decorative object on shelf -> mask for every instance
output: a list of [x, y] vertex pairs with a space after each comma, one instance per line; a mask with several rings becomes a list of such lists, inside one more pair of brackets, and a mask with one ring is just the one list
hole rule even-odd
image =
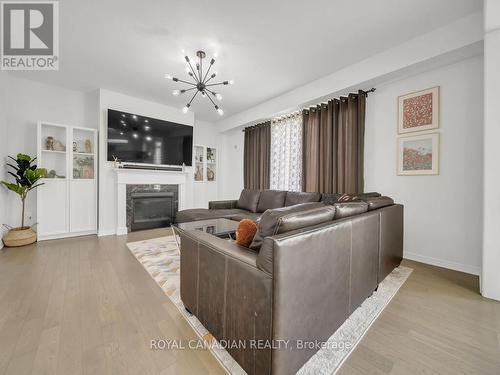
[[215, 181], [215, 172], [211, 167], [207, 167], [207, 180], [210, 181]]
[[77, 152], [77, 142], [75, 141], [74, 140], [72, 144], [73, 146], [73, 152]]
[[213, 87], [223, 85], [234, 84], [233, 80], [210, 83], [209, 82], [216, 77], [217, 73], [213, 73], [209, 75], [212, 67], [215, 62], [214, 58], [211, 59], [208, 66], [204, 72], [203, 61], [206, 57], [206, 53], [200, 50], [195, 53], [199, 61], [190, 60], [189, 56], [184, 56], [187, 63], [186, 70], [189, 76], [190, 81], [183, 80], [172, 76], [166, 73], [165, 78], [188, 85], [188, 88], [180, 90], [175, 90], [172, 92], [174, 96], [178, 96], [190, 91], [195, 90], [194, 94], [183, 109], [183, 113], [187, 113], [193, 101], [197, 95], [199, 93], [210, 100], [218, 114], [222, 116], [224, 113], [222, 109], [215, 103], [214, 99], [219, 101], [222, 100], [221, 94], [213, 91]]
[[46, 146], [46, 150], [53, 151], [54, 149], [54, 138], [52, 136], [48, 136], [46, 139], [45, 146]]
[[112, 156], [114, 164], [114, 168], [120, 168], [122, 167], [120, 159], [113, 155]]
[[52, 150], [55, 151], [66, 151], [66, 148], [64, 144], [60, 141], [56, 139], [54, 139], [53, 142], [53, 146]]
[[439, 174], [439, 133], [435, 132], [431, 133], [400, 137], [398, 139], [398, 175], [435, 175]]
[[196, 169], [194, 177], [195, 181], [203, 181], [203, 166], [201, 165], [196, 165]]
[[30, 191], [43, 184], [37, 182], [44, 176], [44, 169], [38, 169], [36, 164], [34, 163], [36, 159], [24, 154], [19, 153], [16, 158], [9, 156], [16, 164], [7, 163], [7, 165], [14, 170], [7, 172], [16, 179], [14, 184], [6, 181], [0, 181], [5, 187], [19, 195], [22, 205], [21, 227], [12, 228], [4, 237], [3, 241], [6, 246], [23, 246], [36, 242], [36, 234], [31, 227], [25, 225], [25, 201], [27, 196]]
[[73, 178], [76, 179], [94, 179], [94, 157], [74, 157]]
[[63, 175], [57, 175], [57, 172], [54, 170], [47, 171], [47, 169], [43, 168], [41, 168], [43, 174], [41, 175], [45, 178], [50, 179], [54, 179], [58, 178], [62, 179], [67, 178]]
[[87, 153], [92, 153], [92, 146], [91, 141], [92, 140], [88, 139], [84, 141], [86, 142], [84, 144], [85, 152]]
[[213, 148], [207, 147], [207, 161], [215, 163], [216, 159], [215, 154], [215, 149]]
[[398, 99], [398, 133], [400, 134], [435, 129], [439, 128], [439, 86], [435, 87], [401, 96]]

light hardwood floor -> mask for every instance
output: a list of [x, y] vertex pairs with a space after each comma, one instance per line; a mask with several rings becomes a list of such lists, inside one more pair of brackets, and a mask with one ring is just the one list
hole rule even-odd
[[[126, 242], [168, 235], [171, 230], [155, 230], [133, 233], [128, 236], [97, 238], [93, 236], [45, 242], [22, 248], [2, 249], [0, 255], [0, 374], [217, 374], [226, 373], [207, 350], [176, 350], [154, 351], [149, 348], [150, 340], [160, 338], [188, 340], [196, 339], [196, 335], [174, 306], [126, 248]], [[415, 268], [413, 274], [384, 311], [340, 370], [339, 374], [458, 374], [500, 374], [500, 304], [478, 296], [478, 278], [469, 275], [406, 261], [405, 265]]]

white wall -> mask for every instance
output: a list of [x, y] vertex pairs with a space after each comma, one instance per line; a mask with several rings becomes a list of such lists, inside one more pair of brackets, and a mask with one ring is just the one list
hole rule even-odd
[[238, 199], [242, 189], [243, 189], [243, 162], [244, 140], [244, 135], [241, 128], [236, 128], [220, 134], [222, 149], [222, 158], [220, 164], [221, 174], [220, 172], [219, 193], [219, 199]]
[[483, 271], [481, 282], [482, 292], [485, 297], [500, 300], [500, 242], [498, 238], [500, 222], [500, 148], [497, 143], [500, 138], [500, 69], [500, 2], [496, 0], [486, 0], [485, 5], [485, 18], [484, 73], [485, 88], [484, 92], [485, 98], [484, 112], [485, 116], [484, 125], [484, 217], [483, 257], [482, 259]]
[[[89, 94], [48, 85], [24, 79], [16, 78], [2, 71], [0, 77], [1, 96], [5, 96], [2, 109], [5, 118], [1, 125], [1, 137], [6, 144], [0, 147], [0, 159], [3, 165], [4, 158], [8, 155], [15, 156], [18, 152], [26, 153], [32, 156], [36, 156], [36, 125], [38, 120], [71, 125], [97, 128], [96, 109], [97, 99], [95, 95]], [[21, 221], [21, 202], [14, 193], [8, 192], [5, 207], [6, 213], [2, 221], [12, 226], [19, 226]], [[36, 193], [34, 190], [28, 197], [26, 212], [27, 224], [34, 224], [36, 220]]]
[[218, 161], [216, 176], [216, 181], [210, 182], [194, 182], [193, 185], [193, 207], [198, 208], [208, 208], [208, 201], [218, 200], [218, 186], [220, 185], [221, 175], [221, 162], [224, 158], [224, 153], [222, 150], [221, 138], [217, 131], [217, 129], [213, 123], [195, 119], [194, 131], [193, 136], [195, 145], [201, 145], [209, 147], [215, 147], [217, 151], [216, 157]]
[[[365, 145], [365, 191], [378, 191], [405, 205], [405, 230], [404, 257], [416, 260], [476, 274], [480, 274], [482, 234], [482, 207], [483, 93], [483, 60], [480, 56], [378, 87], [376, 93], [369, 96], [367, 103]], [[440, 86], [440, 174], [436, 176], [396, 176], [397, 101], [397, 96], [434, 86]]]

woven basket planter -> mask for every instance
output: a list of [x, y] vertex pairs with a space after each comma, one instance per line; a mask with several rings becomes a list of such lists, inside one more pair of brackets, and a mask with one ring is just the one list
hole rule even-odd
[[37, 238], [36, 233], [29, 227], [21, 227], [15, 228], [10, 229], [8, 233], [3, 237], [3, 241], [6, 247], [16, 247], [28, 245], [36, 242]]

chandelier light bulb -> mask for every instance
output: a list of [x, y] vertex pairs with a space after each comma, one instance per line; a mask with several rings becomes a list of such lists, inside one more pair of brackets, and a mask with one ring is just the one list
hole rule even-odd
[[173, 76], [169, 74], [165, 74], [165, 78], [171, 80], [173, 79]]
[[218, 108], [217, 111], [220, 116], [223, 116], [224, 113], [222, 109], [220, 108]]
[[229, 80], [229, 84], [232, 85], [234, 84], [234, 80]]
[[182, 108], [182, 112], [186, 114], [187, 113], [189, 109], [188, 106], [186, 106]]
[[201, 94], [204, 98], [206, 96], [206, 92], [204, 91], [202, 91]]
[[173, 90], [172, 92], [173, 96], [179, 96], [180, 94], [180, 90]]
[[216, 93], [215, 96], [217, 100], [221, 101], [222, 99], [222, 95], [220, 93]]

